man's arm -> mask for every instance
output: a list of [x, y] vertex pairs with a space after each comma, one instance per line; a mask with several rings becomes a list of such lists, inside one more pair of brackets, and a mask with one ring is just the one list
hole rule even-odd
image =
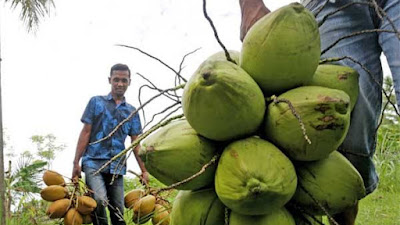
[[270, 12], [270, 10], [264, 5], [263, 0], [239, 0], [241, 11], [241, 16], [242, 14], [241, 20], [240, 35], [240, 39], [242, 42], [244, 38], [247, 33], [254, 23], [258, 21], [261, 18]]
[[[146, 184], [148, 184], [149, 179], [149, 175], [145, 166], [143, 162], [139, 156], [140, 145], [137, 145], [134, 150], [134, 154], [137, 162], [142, 172], [141, 177], [142, 181]], [[138, 136], [136, 135], [131, 135], [131, 142], [135, 141], [136, 140]]]
[[91, 130], [92, 126], [91, 124], [87, 124], [85, 123], [82, 129], [78, 140], [75, 156], [73, 163], [73, 167], [72, 176], [73, 179], [77, 177], [81, 177], [81, 167], [79, 164], [79, 162], [89, 142], [90, 138]]

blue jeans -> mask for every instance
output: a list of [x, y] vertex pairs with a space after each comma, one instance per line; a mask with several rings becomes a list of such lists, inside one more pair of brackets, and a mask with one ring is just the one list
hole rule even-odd
[[[321, 56], [321, 58], [329, 58], [334, 57], [349, 56], [366, 66], [371, 72], [374, 79], [358, 65], [348, 59], [337, 62], [337, 64], [349, 66], [357, 70], [360, 76], [359, 81], [359, 96], [351, 116], [351, 123], [348, 134], [342, 145], [338, 150], [345, 155], [360, 173], [363, 178], [367, 193], [371, 193], [377, 186], [378, 178], [372, 159], [375, 151], [376, 130], [378, 125], [381, 112], [382, 93], [381, 91], [383, 76], [380, 58], [382, 50], [388, 60], [396, 90], [397, 100], [397, 104], [400, 105], [400, 40], [392, 33], [377, 33], [375, 32], [356, 36], [342, 40], [334, 47]], [[381, 21], [372, 7], [364, 4], [355, 4], [333, 15], [320, 27], [321, 43], [322, 51], [341, 37], [361, 30], [382, 29], [388, 29], [393, 30], [387, 20]], [[397, 29], [400, 30], [400, 0], [376, 0], [396, 25]], [[321, 21], [324, 16], [341, 6], [354, 1], [348, 0], [338, 0], [329, 2], [317, 17], [317, 21]], [[313, 0], [305, 6], [314, 13], [326, 2], [324, 1]], [[356, 2], [371, 2], [366, 0], [359, 0]]]
[[109, 208], [111, 221], [113, 225], [124, 225], [126, 224], [123, 218], [124, 212], [124, 195], [123, 176], [120, 175], [114, 179], [114, 183], [110, 184], [112, 180], [113, 174], [109, 174], [101, 173], [93, 175], [96, 170], [88, 167], [84, 167], [83, 170], [85, 173], [85, 177], [86, 183], [90, 189], [94, 191], [93, 197], [97, 203], [97, 207], [92, 218], [94, 225], [108, 225], [108, 222], [106, 210], [106, 205]]

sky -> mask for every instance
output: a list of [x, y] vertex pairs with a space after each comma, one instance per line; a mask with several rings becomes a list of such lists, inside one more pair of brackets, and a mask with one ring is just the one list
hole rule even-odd
[[[2, 86], [3, 124], [8, 145], [17, 153], [35, 149], [30, 140], [31, 135], [54, 134], [57, 138], [57, 143], [66, 145], [65, 150], [58, 153], [51, 168], [68, 177], [72, 170], [72, 163], [78, 138], [82, 125], [80, 118], [87, 103], [92, 95], [107, 95], [111, 89], [107, 79], [110, 67], [116, 63], [125, 63], [132, 69], [132, 83], [126, 94], [127, 101], [138, 107], [138, 88], [147, 82], [135, 74], [140, 73], [149, 79], [159, 87], [164, 89], [174, 87], [174, 73], [160, 63], [132, 49], [116, 46], [118, 44], [134, 46], [158, 58], [178, 71], [183, 56], [196, 49], [201, 49], [186, 58], [182, 74], [185, 78], [189, 78], [202, 61], [212, 54], [222, 50], [216, 40], [210, 25], [203, 15], [202, 0], [171, 0], [141, 1], [123, 0], [115, 1], [107, 0], [65, 1], [55, 0], [55, 8], [42, 21], [36, 33], [28, 33], [24, 25], [19, 18], [19, 8], [11, 11], [9, 3], [2, 3], [0, 15], [1, 56], [3, 61], [1, 66]], [[240, 51], [241, 43], [239, 39], [240, 13], [238, 0], [207, 1], [207, 10], [216, 27], [219, 37], [227, 48]], [[146, 111], [147, 119], [167, 106], [171, 102], [161, 99], [149, 105]], [[133, 156], [128, 162], [128, 169], [139, 171]], [[272, 3], [268, 6], [273, 10], [292, 1], [279, 1], [279, 3]], [[157, 93], [147, 90], [142, 93], [143, 101]]]
[[[11, 10], [9, 3], [2, 3], [0, 10], [1, 65], [3, 120], [7, 142], [16, 153], [34, 149], [29, 138], [33, 135], [55, 134], [58, 143], [67, 145], [64, 151], [57, 153], [52, 169], [70, 178], [77, 140], [83, 125], [80, 121], [83, 111], [90, 98], [95, 95], [107, 95], [111, 89], [108, 82], [109, 68], [116, 63], [126, 63], [132, 70], [132, 83], [126, 94], [127, 101], [133, 105], [138, 106], [138, 88], [146, 82], [135, 73], [144, 75], [160, 88], [164, 89], [174, 87], [174, 73], [160, 63], [137, 51], [115, 45], [120, 44], [136, 47], [158, 58], [178, 71], [183, 56], [196, 49], [202, 48], [185, 59], [182, 75], [188, 79], [204, 59], [214, 53], [222, 50], [215, 38], [210, 25], [203, 15], [202, 0], [165, 0], [149, 1], [127, 0], [87, 0], [83, 1], [73, 0], [64, 1], [54, 0], [56, 6], [42, 22], [36, 34], [28, 33], [19, 18], [19, 9]], [[208, 0], [207, 11], [213, 21], [221, 40], [228, 49], [240, 51], [241, 43], [239, 39], [240, 11], [238, 0]], [[147, 118], [160, 111], [171, 103], [161, 98], [146, 108]], [[293, 1], [281, 0], [279, 1], [265, 1], [269, 8], [274, 10]], [[139, 171], [133, 156], [128, 162], [128, 169]], [[148, 90], [143, 92], [143, 101], [157, 93]]]

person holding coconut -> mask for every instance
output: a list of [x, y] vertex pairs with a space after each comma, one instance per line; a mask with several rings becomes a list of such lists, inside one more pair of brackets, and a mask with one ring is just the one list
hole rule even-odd
[[[322, 59], [347, 56], [365, 66], [370, 71], [371, 75], [353, 60], [345, 59], [333, 63], [351, 67], [359, 72], [359, 94], [352, 113], [350, 127], [345, 140], [338, 149], [354, 166], [362, 176], [367, 194], [373, 192], [378, 184], [378, 178], [373, 161], [376, 142], [376, 130], [378, 126], [381, 113], [383, 76], [380, 58], [381, 52], [385, 54], [393, 77], [397, 98], [397, 105], [400, 106], [400, 37], [397, 37], [398, 33], [390, 32], [369, 32], [344, 39], [331, 48], [326, 49], [340, 38], [364, 30], [391, 30], [395, 29], [400, 30], [400, 0], [380, 0], [374, 1], [363, 0], [356, 4], [350, 0], [323, 1], [313, 0], [305, 0], [300, 2], [315, 15], [318, 22], [326, 19], [319, 29], [322, 50], [328, 49], [321, 54]], [[271, 12], [261, 0], [239, 0], [241, 15], [240, 40], [244, 40], [247, 33], [256, 22]], [[336, 222], [342, 225], [354, 225], [358, 209], [358, 202], [353, 207], [333, 216]], [[374, 2], [386, 12], [388, 18], [392, 19], [393, 25], [383, 16], [382, 12], [377, 12], [373, 6]], [[339, 9], [341, 10], [331, 15], [328, 14]]]
[[[141, 126], [140, 119], [138, 114], [134, 115], [130, 120], [122, 125], [112, 137], [95, 144], [89, 144], [97, 141], [109, 135], [114, 128], [136, 110], [133, 106], [126, 102], [124, 95], [130, 84], [131, 80], [129, 66], [122, 64], [116, 64], [111, 67], [110, 76], [108, 79], [111, 86], [111, 92], [105, 96], [96, 96], [91, 98], [83, 114], [81, 120], [84, 124], [80, 134], [73, 163], [72, 179], [76, 179], [81, 176], [81, 171], [85, 171], [85, 179], [88, 186], [93, 192], [93, 197], [98, 204], [92, 219], [94, 225], [103, 225], [108, 224], [106, 208], [107, 205], [110, 212], [110, 217], [113, 225], [125, 225], [123, 217], [124, 207], [124, 195], [123, 176], [126, 172], [126, 168], [125, 155], [118, 160], [116, 160], [96, 174], [95, 172], [99, 170], [103, 165], [113, 157], [125, 149], [124, 143], [127, 136], [130, 136], [132, 142], [136, 139], [141, 132]], [[143, 163], [138, 156], [138, 147], [133, 150], [142, 173], [141, 181], [148, 183], [148, 173]], [[82, 157], [81, 165], [78, 163]]]

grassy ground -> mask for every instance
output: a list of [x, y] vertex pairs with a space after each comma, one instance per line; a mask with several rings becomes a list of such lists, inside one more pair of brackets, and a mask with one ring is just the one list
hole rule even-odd
[[374, 192], [365, 198], [360, 202], [360, 209], [356, 225], [400, 225], [400, 193], [385, 192], [378, 190]]

